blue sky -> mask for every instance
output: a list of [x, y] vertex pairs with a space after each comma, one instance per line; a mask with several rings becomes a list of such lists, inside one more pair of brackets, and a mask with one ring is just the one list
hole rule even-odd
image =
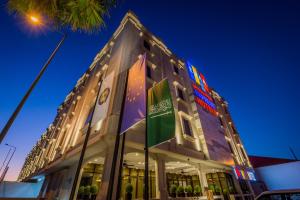
[[[300, 3], [296, 1], [284, 0], [280, 1], [272, 0], [218, 1], [151, 1], [123, 0], [117, 7], [112, 10], [110, 17], [106, 19], [106, 27], [99, 33], [91, 35], [70, 32], [67, 39], [29, 99], [10, 131], [5, 141], [0, 147], [0, 163], [9, 149], [3, 145], [6, 142], [17, 147], [17, 151], [8, 174], [8, 179], [12, 180], [16, 178], [26, 155], [54, 118], [56, 113], [56, 109], [75, 84], [77, 80], [90, 64], [96, 54], [108, 40], [119, 24], [122, 18], [129, 9], [136, 13], [143, 24], [166, 44], [179, 57], [190, 61], [204, 74], [209, 85], [218, 91], [229, 103], [231, 114], [249, 154], [257, 155], [292, 158], [288, 146], [293, 147], [296, 153], [300, 158], [299, 132], [298, 119], [300, 96], [298, 88], [300, 84], [300, 63], [299, 59], [300, 41]], [[35, 32], [30, 31], [20, 20], [8, 15], [5, 9], [1, 6], [0, 17], [0, 73], [0, 127], [2, 127], [60, 38], [59, 34], [46, 30]]]

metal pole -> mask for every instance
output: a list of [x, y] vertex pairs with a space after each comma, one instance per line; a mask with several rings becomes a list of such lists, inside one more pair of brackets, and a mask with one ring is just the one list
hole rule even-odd
[[[100, 75], [99, 80], [97, 84], [100, 82], [99, 88], [97, 94], [94, 106], [92, 112], [92, 116], [88, 126], [88, 129], [85, 137], [84, 142], [80, 156], [77, 167], [73, 183], [71, 192], [70, 197], [69, 199], [72, 200], [75, 198], [76, 189], [79, 176], [80, 172], [84, 157], [90, 134], [92, 128], [92, 124], [91, 126], [94, 117], [94, 113], [96, 108], [98, 98], [99, 98], [101, 86], [103, 81], [103, 76]], [[104, 74], [106, 74], [107, 69], [104, 70], [106, 70]]]
[[11, 147], [6, 155], [5, 160], [4, 160], [0, 169], [0, 173], [2, 169], [5, 164], [8, 157], [11, 151]]
[[13, 152], [10, 157], [10, 158], [7, 163], [5, 167], [5, 169], [2, 175], [3, 178], [1, 179], [4, 180], [4, 178], [8, 170], [10, 162], [12, 158], [13, 157], [16, 150], [16, 147], [8, 144], [4, 144], [12, 148], [14, 148]]
[[55, 55], [64, 41], [66, 37], [66, 34], [63, 34], [63, 36], [58, 44], [51, 54], [50, 56], [42, 68], [33, 82], [30, 87], [27, 91], [18, 105], [2, 130], [0, 136], [0, 145], [5, 137], [17, 116], [18, 114], [21, 110], [23, 106], [38, 82], [45, 71]]
[[122, 135], [122, 141], [121, 148], [120, 157], [120, 161], [118, 175], [117, 190], [116, 200], [117, 199], [121, 198], [120, 197], [121, 189], [122, 183], [121, 185], [122, 180], [123, 162], [124, 152], [125, 140], [126, 136], [126, 132], [125, 131]]
[[16, 150], [16, 147], [8, 144], [4, 144], [12, 148], [14, 148], [12, 155], [10, 157], [10, 159], [9, 159], [7, 164], [6, 167], [8, 166]]
[[148, 143], [148, 135], [147, 131], [148, 127], [147, 119], [148, 111], [147, 106], [148, 108], [148, 91], [146, 88], [146, 112], [145, 116], [146, 116], [145, 140], [145, 166], [144, 181], [145, 189], [144, 198], [145, 200], [149, 200], [149, 160]]
[[[118, 127], [117, 135], [116, 135], [114, 151], [112, 164], [111, 168], [110, 179], [108, 189], [108, 194], [106, 199], [109, 200], [113, 199], [112, 198], [114, 181], [116, 166], [116, 165], [119, 149], [120, 135], [122, 119], [123, 117], [124, 106], [126, 97], [127, 86], [128, 80], [128, 70], [126, 74], [125, 88], [123, 92], [123, 96], [122, 103], [121, 107], [119, 120]], [[123, 160], [120, 160], [119, 172], [121, 171], [122, 165]], [[125, 137], [123, 137], [123, 144], [125, 140]], [[119, 177], [118, 181], [120, 179], [120, 175], [119, 173]], [[118, 190], [116, 196], [118, 197]]]
[[4, 182], [4, 179], [6, 175], [9, 168], [8, 165], [4, 170], [0, 178], [0, 184], [3, 180]]

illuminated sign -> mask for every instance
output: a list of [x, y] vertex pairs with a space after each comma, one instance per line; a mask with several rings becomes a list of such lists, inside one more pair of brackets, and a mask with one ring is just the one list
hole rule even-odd
[[210, 95], [210, 90], [204, 77], [203, 74], [199, 73], [198, 72], [196, 68], [188, 62], [187, 63], [187, 67], [190, 79], [192, 80], [192, 86], [195, 99], [195, 102], [202, 107], [212, 114], [216, 116], [217, 116], [216, 106], [215, 105], [211, 96]]
[[250, 169], [240, 169], [240, 167], [233, 167], [233, 170], [237, 179], [241, 179], [245, 180], [256, 181], [256, 179], [254, 171]]
[[252, 181], [256, 181], [255, 175], [254, 172], [251, 171], [247, 171], [247, 173], [250, 181], [251, 180]]

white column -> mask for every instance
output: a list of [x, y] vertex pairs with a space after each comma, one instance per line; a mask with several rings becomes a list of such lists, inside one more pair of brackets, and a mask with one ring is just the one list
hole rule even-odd
[[102, 179], [101, 180], [101, 184], [96, 200], [106, 200], [110, 178], [111, 168], [111, 166], [113, 158], [113, 152], [114, 148], [108, 148], [106, 153], [105, 158], [103, 169]]
[[161, 199], [168, 199], [168, 193], [167, 182], [165, 170], [165, 160], [164, 160], [162, 155], [157, 154], [156, 157], [156, 168], [155, 172], [156, 178], [156, 198]]
[[203, 167], [200, 163], [197, 170], [201, 186], [202, 194], [204, 194], [206, 186], [207, 188], [208, 186], [207, 180], [206, 178], [206, 174], [203, 170]]

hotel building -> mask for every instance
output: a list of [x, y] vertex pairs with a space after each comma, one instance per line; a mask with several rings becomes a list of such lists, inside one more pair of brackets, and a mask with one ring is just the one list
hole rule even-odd
[[[57, 115], [28, 155], [19, 176], [19, 181], [31, 181], [37, 178], [43, 178], [44, 182], [39, 197], [47, 199], [57, 199], [64, 200], [69, 198], [77, 165], [89, 124], [91, 120], [91, 115], [99, 88], [99, 78], [111, 76], [110, 97], [106, 99], [108, 104], [103, 120], [93, 124], [77, 186], [77, 198], [80, 199], [82, 189], [87, 186], [98, 188], [97, 199], [106, 199], [110, 182], [110, 176], [112, 168], [116, 137], [120, 120], [120, 114], [128, 70], [138, 59], [142, 55], [146, 52], [147, 80], [147, 89], [164, 79], [167, 78], [171, 92], [176, 119], [175, 137], [149, 150], [149, 191], [151, 199], [169, 199], [171, 195], [170, 186], [182, 187], [191, 186], [193, 190], [200, 187], [201, 191], [199, 195], [205, 199], [207, 190], [211, 191], [216, 199], [253, 199], [254, 195], [252, 186], [255, 182], [255, 176], [244, 147], [228, 110], [228, 104], [217, 92], [209, 88], [205, 94], [197, 84], [201, 80], [208, 87], [202, 74], [200, 75], [195, 67], [173, 54], [162, 41], [146, 29], [132, 12], [128, 12], [109, 41], [96, 56], [90, 66], [78, 81], [75, 87], [67, 96], [57, 110]], [[132, 199], [143, 199], [145, 121], [142, 121], [128, 130], [126, 134], [121, 189], [121, 198], [125, 199], [125, 188], [129, 183], [133, 186]], [[112, 188], [114, 200], [117, 189], [115, 183]], [[115, 180], [119, 174], [119, 170], [115, 169]]]

